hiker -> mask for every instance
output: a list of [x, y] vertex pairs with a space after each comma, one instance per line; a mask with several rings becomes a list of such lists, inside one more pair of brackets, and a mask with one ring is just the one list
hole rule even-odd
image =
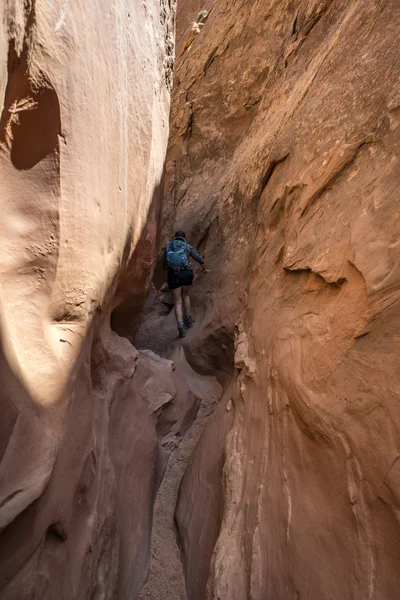
[[164, 252], [164, 266], [167, 270], [167, 275], [168, 287], [172, 292], [174, 300], [174, 306], [178, 329], [179, 337], [185, 337], [187, 333], [186, 328], [192, 327], [195, 322], [191, 313], [191, 306], [189, 294], [189, 289], [193, 282], [194, 276], [192, 265], [189, 259], [190, 256], [197, 261], [202, 267], [205, 272], [209, 272], [205, 267], [204, 260], [192, 246], [187, 243], [185, 231], [177, 231], [173, 240], [168, 243]]

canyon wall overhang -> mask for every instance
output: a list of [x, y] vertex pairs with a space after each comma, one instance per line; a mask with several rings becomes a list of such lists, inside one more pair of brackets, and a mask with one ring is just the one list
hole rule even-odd
[[[236, 331], [234, 385], [193, 457], [183, 482], [177, 511], [190, 600], [202, 599], [365, 598], [397, 598], [399, 586], [400, 422], [398, 347], [400, 320], [399, 134], [400, 130], [399, 57], [400, 6], [398, 2], [325, 0], [222, 2], [186, 3], [178, 35], [180, 53], [176, 64], [167, 170], [168, 175], [163, 240], [176, 228], [187, 229], [191, 243], [199, 246], [212, 273], [198, 282], [194, 297], [204, 314], [198, 336], [190, 341], [192, 352], [208, 369], [233, 361], [225, 339]], [[200, 8], [210, 11], [202, 27], [190, 26]], [[225, 435], [234, 408], [234, 426]]]
[[[127, 0], [72, 2], [64, 0], [17, 0], [1, 4], [0, 47], [0, 179], [1, 185], [0, 264], [1, 377], [0, 496], [0, 595], [6, 599], [35, 597], [46, 599], [132, 598], [145, 580], [148, 563], [152, 503], [167, 457], [161, 440], [180, 416], [163, 416], [172, 402], [188, 401], [188, 390], [174, 376], [172, 364], [150, 354], [137, 353], [126, 338], [132, 335], [130, 324], [136, 319], [153, 271], [167, 138], [174, 46], [174, 10], [169, 1], [132, 2]], [[109, 328], [113, 310], [113, 330]]]

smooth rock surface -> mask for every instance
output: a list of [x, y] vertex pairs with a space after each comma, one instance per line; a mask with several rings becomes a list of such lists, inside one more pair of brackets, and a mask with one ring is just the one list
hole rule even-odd
[[[167, 169], [167, 197], [163, 215], [163, 243], [180, 227], [188, 232], [190, 243], [200, 248], [212, 273], [194, 283], [194, 308], [200, 315], [194, 335], [184, 343], [193, 361], [206, 372], [235, 370], [232, 385], [198, 447], [184, 476], [176, 512], [183, 550], [189, 600], [367, 599], [396, 600], [400, 584], [399, 468], [400, 432], [398, 345], [400, 338], [400, 229], [398, 196], [400, 111], [399, 58], [400, 5], [394, 1], [347, 0], [221, 2], [208, 3], [209, 18], [176, 63]], [[196, 16], [199, 6], [183, 2], [185, 29]]]
[[147, 576], [153, 500], [164, 471], [175, 431], [185, 432], [187, 411], [193, 409], [195, 398], [173, 369], [173, 364], [150, 353], [137, 352], [124, 336], [130, 338], [151, 278], [155, 252], [166, 147], [173, 58], [174, 6], [165, 0], [142, 3], [123, 0], [72, 3], [66, 0], [14, 0], [0, 3], [0, 89], [1, 273], [0, 308], [1, 331], [0, 540], [0, 597], [5, 600], [134, 599]]

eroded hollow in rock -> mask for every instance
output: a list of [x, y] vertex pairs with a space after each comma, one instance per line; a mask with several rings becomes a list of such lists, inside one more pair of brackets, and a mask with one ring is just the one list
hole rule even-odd
[[31, 78], [28, 65], [28, 52], [26, 48], [19, 57], [15, 49], [15, 42], [11, 41], [9, 45], [8, 64], [8, 80], [0, 126], [0, 143], [10, 151], [10, 159], [14, 167], [19, 170], [27, 170], [32, 168], [49, 155], [53, 153], [59, 154], [59, 137], [61, 133], [61, 117], [58, 96], [50, 82], [41, 74], [36, 74], [35, 81]]
[[[174, 30], [174, 0], [136, 2], [134, 17], [128, 1], [80, 2], [13, 0], [1, 3], [0, 34], [1, 71], [0, 176], [2, 187], [0, 314], [1, 334], [0, 595], [7, 600], [38, 598], [45, 600], [131, 600], [138, 597], [151, 570], [142, 598], [205, 600], [368, 599], [397, 600], [399, 594], [400, 418], [398, 351], [400, 324], [400, 228], [398, 200], [400, 111], [398, 38], [400, 29], [399, 1], [287, 0], [272, 3], [253, 0], [182, 0], [178, 8], [176, 65], [168, 134]], [[152, 279], [159, 238], [162, 247], [179, 227], [204, 254], [211, 273], [198, 275], [192, 295], [196, 325], [182, 343], [177, 340], [170, 298], [150, 297], [139, 315]], [[153, 529], [153, 562], [149, 540]]]

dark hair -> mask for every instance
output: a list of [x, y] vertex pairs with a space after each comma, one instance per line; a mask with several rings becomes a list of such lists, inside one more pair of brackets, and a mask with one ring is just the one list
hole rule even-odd
[[175, 234], [175, 238], [181, 238], [186, 239], [186, 235], [185, 232], [181, 231], [177, 231]]

